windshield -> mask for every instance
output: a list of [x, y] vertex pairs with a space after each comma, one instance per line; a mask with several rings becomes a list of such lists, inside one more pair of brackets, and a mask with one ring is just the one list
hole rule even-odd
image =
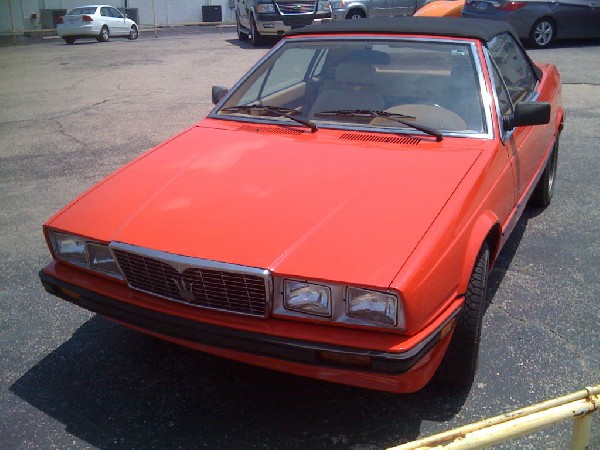
[[[391, 131], [414, 132], [421, 129], [432, 129], [444, 133], [478, 134], [486, 132], [478, 72], [475, 65], [472, 44], [463, 42], [416, 39], [378, 39], [372, 38], [289, 39], [266, 59], [230, 93], [225, 102], [213, 113], [219, 117], [238, 120], [281, 122], [297, 125], [291, 118], [309, 121], [319, 128], [379, 128]], [[284, 108], [287, 112], [276, 117], [272, 108]], [[257, 108], [264, 105], [272, 109]]]

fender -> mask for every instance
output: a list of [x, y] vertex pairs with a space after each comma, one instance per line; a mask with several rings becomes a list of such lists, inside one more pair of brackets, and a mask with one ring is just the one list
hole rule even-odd
[[476, 220], [471, 232], [463, 260], [463, 265], [459, 279], [458, 290], [459, 293], [465, 293], [475, 265], [476, 259], [483, 244], [489, 237], [490, 257], [490, 267], [499, 251], [499, 246], [501, 230], [499, 219], [493, 212], [486, 210]]

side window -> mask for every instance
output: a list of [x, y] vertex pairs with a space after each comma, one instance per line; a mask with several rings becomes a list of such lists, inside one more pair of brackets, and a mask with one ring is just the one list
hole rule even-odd
[[123, 18], [122, 14], [116, 9], [114, 8], [110, 8], [110, 10], [112, 17], [119, 18]]
[[101, 16], [106, 17], [110, 17], [110, 13], [107, 7], [102, 7], [101, 10]]
[[525, 100], [535, 92], [537, 80], [528, 59], [514, 39], [510, 34], [504, 33], [493, 38], [488, 44], [489, 51], [495, 63], [508, 90], [511, 99], [514, 103]]

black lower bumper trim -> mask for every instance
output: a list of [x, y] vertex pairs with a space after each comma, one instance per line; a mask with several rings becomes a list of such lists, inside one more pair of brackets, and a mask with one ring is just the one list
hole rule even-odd
[[[375, 351], [279, 337], [228, 328], [170, 315], [123, 302], [65, 282], [40, 271], [39, 275], [45, 289], [49, 293], [86, 309], [123, 323], [165, 336], [208, 346], [264, 356], [286, 361], [316, 366], [329, 367], [394, 375], [406, 372], [439, 342], [439, 331], [430, 337], [425, 345], [420, 346], [417, 351], [394, 353]], [[369, 366], [357, 366], [350, 364], [342, 364], [323, 359], [319, 356], [322, 351], [338, 353], [353, 356], [368, 356], [371, 362]], [[74, 299], [64, 294], [60, 287], [76, 293], [80, 296]]]

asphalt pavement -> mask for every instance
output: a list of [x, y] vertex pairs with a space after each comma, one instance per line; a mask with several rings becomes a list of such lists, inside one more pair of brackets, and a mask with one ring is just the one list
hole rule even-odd
[[[162, 30], [157, 38], [145, 30], [137, 41], [114, 39], [104, 45], [91, 40], [67, 45], [57, 38], [0, 47], [0, 322], [0, 449], [256, 449], [380, 449], [509, 411], [600, 383], [600, 185], [598, 151], [600, 122], [600, 41], [563, 42], [550, 49], [529, 51], [535, 60], [557, 64], [562, 76], [567, 121], [561, 140], [556, 195], [547, 210], [527, 210], [490, 274], [491, 304], [485, 316], [479, 371], [471, 390], [448, 392], [430, 387], [411, 395], [395, 395], [310, 380], [217, 358], [161, 341], [124, 328], [45, 293], [36, 274], [50, 259], [41, 231], [43, 222], [78, 194], [141, 153], [203, 118], [211, 108], [210, 85], [230, 86], [268, 50], [268, 45], [257, 48], [238, 42], [232, 28]], [[566, 422], [517, 441], [496, 447], [508, 449], [560, 449], [568, 446], [571, 424]], [[600, 449], [600, 421], [595, 414], [591, 449]]]

